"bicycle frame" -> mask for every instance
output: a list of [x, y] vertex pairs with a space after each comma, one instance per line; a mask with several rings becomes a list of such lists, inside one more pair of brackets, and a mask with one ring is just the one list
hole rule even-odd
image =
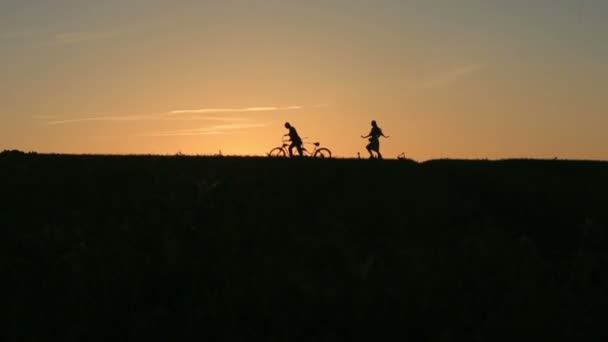
[[[312, 152], [307, 149], [303, 146], [302, 147], [303, 156], [312, 157], [317, 150], [317, 149], [316, 145]], [[291, 146], [291, 144], [287, 143], [283, 143], [282, 148], [286, 155], [289, 155], [289, 146]]]
[[[316, 157], [316, 153], [322, 153], [319, 155], [323, 158], [324, 157], [331, 157], [331, 151], [325, 147], [321, 148], [319, 142], [309, 143], [302, 143], [315, 146], [310, 152], [306, 147], [302, 146], [302, 155], [308, 157], [312, 158]], [[291, 146], [291, 141], [289, 140], [283, 139], [283, 144], [279, 147], [274, 148], [268, 155], [271, 156], [285, 156], [289, 155], [289, 146]], [[281, 151], [276, 153], [272, 151]]]
[[311, 145], [312, 144], [314, 147], [312, 151], [309, 151], [303, 146], [302, 147], [303, 154], [307, 155], [311, 157], [314, 156], [315, 153], [318, 149], [320, 145], [320, 143], [316, 142], [317, 143], [302, 143], [304, 144], [302, 145], [307, 144]]

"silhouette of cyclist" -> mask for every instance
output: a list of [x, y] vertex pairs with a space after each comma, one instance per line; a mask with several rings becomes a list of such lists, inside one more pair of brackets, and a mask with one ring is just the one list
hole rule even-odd
[[295, 128], [288, 122], [285, 123], [285, 128], [289, 129], [289, 133], [288, 133], [283, 136], [289, 136], [291, 143], [289, 147], [289, 154], [291, 158], [293, 155], [293, 148], [296, 148], [300, 156], [303, 156], [303, 150], [302, 145], [303, 143]]
[[366, 147], [370, 155], [370, 160], [375, 158], [372, 152], [374, 150], [377, 154], [377, 159], [383, 159], [380, 150], [380, 144], [379, 139], [382, 135], [382, 137], [389, 138], [389, 136], [384, 135], [381, 129], [377, 124], [375, 120], [372, 120], [371, 123], [372, 128], [369, 134], [365, 136], [360, 136], [363, 138], [369, 138], [369, 143]]

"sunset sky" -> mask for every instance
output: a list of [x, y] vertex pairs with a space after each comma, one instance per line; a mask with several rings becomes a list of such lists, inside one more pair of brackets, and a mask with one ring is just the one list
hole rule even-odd
[[391, 137], [380, 141], [386, 158], [394, 158], [401, 152], [418, 161], [439, 158], [537, 158], [608, 159], [608, 0], [214, 0], [1, 0], [0, 11], [0, 149], [64, 153], [209, 154], [262, 155], [281, 142], [287, 120], [305, 137], [331, 148], [337, 157], [366, 156], [364, 134], [369, 132], [372, 119]]

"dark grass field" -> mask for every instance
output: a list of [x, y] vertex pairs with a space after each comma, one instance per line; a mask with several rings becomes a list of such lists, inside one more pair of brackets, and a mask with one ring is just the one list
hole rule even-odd
[[404, 341], [604, 341], [608, 339], [608, 185], [608, 162], [520, 160], [492, 161], [439, 160], [430, 162], [349, 160], [299, 160], [233, 157], [75, 156], [4, 153], [0, 157], [0, 280], [3, 288], [1, 341], [131, 341], [135, 340], [282, 341]]

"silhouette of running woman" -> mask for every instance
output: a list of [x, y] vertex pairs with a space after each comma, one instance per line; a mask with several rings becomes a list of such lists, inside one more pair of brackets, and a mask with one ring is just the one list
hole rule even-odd
[[289, 136], [291, 143], [289, 147], [289, 154], [291, 158], [293, 155], [293, 148], [296, 148], [300, 156], [303, 156], [303, 152], [302, 145], [303, 143], [295, 128], [288, 122], [285, 123], [285, 128], [289, 129], [289, 133], [288, 133], [283, 136]]
[[366, 147], [370, 155], [370, 159], [375, 159], [374, 155], [371, 151], [376, 151], [378, 159], [383, 159], [380, 150], [380, 144], [379, 139], [382, 135], [382, 137], [389, 138], [389, 136], [384, 135], [381, 129], [377, 125], [376, 121], [372, 119], [371, 124], [372, 128], [369, 134], [365, 136], [360, 136], [363, 138], [369, 138], [369, 143]]

